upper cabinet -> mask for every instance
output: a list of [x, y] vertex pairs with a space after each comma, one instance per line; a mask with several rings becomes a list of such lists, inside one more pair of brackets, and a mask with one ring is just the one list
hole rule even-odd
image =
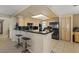
[[79, 27], [79, 14], [74, 14], [73, 17], [73, 27]]

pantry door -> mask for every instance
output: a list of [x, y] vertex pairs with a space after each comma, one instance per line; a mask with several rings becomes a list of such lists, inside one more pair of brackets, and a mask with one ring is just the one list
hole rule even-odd
[[72, 24], [72, 22], [71, 24], [72, 20], [71, 16], [62, 16], [64, 17], [60, 18], [61, 20], [60, 24], [61, 23], [60, 29], [61, 27], [60, 31], [61, 29], [61, 39], [67, 41], [71, 41], [72, 37], [71, 39], [72, 33], [71, 35], [72, 30], [71, 32], [72, 26], [71, 28]]
[[65, 18], [66, 24], [65, 22], [66, 28], [66, 39], [67, 41], [71, 41], [71, 17], [70, 16], [66, 16], [66, 20]]
[[61, 38], [62, 40], [66, 40], [66, 26], [65, 28], [66, 23], [65, 25], [66, 22], [64, 17], [62, 17], [61, 20]]

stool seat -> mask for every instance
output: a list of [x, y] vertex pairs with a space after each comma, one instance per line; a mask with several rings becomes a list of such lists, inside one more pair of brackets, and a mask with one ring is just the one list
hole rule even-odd
[[26, 37], [22, 37], [23, 40], [30, 40], [30, 38]]
[[20, 34], [15, 35], [19, 37], [23, 35]]

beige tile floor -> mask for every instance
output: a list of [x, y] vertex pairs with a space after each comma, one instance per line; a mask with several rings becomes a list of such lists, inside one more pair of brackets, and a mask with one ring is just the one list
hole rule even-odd
[[[52, 49], [54, 53], [79, 53], [79, 43], [71, 43], [66, 41], [58, 40], [53, 40], [52, 38]], [[11, 40], [7, 38], [8, 39], [0, 39], [0, 53], [22, 53], [20, 52], [24, 49], [22, 48], [17, 49], [16, 46], [15, 48], [16, 43], [11, 41]]]
[[66, 41], [58, 40], [53, 40], [52, 38], [52, 50], [56, 53], [79, 53], [79, 43], [71, 43]]
[[18, 49], [15, 47], [16, 43], [17, 42], [13, 42], [9, 39], [0, 39], [0, 53], [22, 53], [20, 52], [24, 49], [20, 48]]

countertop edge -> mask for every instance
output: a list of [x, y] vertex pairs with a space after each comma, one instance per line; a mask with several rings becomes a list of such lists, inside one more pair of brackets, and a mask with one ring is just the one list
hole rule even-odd
[[[21, 31], [33, 33], [45, 35], [53, 32], [53, 31], [48, 32], [44, 33], [40, 32], [29, 31], [19, 30], [17, 31]], [[16, 30], [16, 29], [15, 28], [15, 30]]]

